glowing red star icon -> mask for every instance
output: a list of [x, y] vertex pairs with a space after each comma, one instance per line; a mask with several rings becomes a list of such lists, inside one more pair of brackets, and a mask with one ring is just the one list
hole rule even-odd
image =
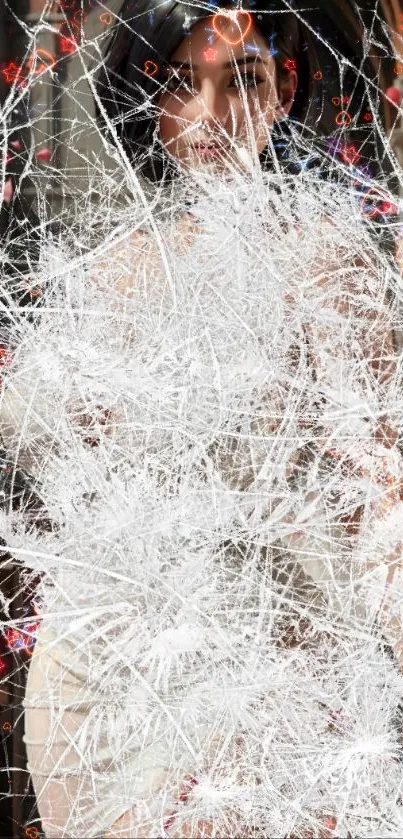
[[20, 80], [22, 72], [22, 68], [15, 63], [11, 62], [1, 70], [4, 79], [7, 84], [11, 84]]
[[60, 50], [64, 55], [68, 55], [72, 54], [76, 51], [77, 47], [77, 43], [73, 38], [65, 37], [60, 37]]
[[204, 59], [208, 62], [213, 62], [216, 60], [217, 56], [217, 50], [211, 47], [210, 47], [205, 50], [204, 49], [203, 55]]

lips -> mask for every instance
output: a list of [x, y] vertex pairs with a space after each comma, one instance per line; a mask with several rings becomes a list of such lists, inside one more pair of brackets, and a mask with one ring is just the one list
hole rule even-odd
[[223, 154], [227, 151], [228, 147], [227, 145], [220, 143], [198, 143], [194, 145], [195, 152], [203, 157], [213, 157], [218, 156]]

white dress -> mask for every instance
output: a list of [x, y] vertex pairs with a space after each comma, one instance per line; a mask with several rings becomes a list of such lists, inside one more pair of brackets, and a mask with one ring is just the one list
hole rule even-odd
[[[380, 418], [401, 412], [398, 358], [387, 374], [376, 369], [375, 354], [389, 352], [388, 335], [399, 310], [385, 299], [385, 288], [397, 283], [397, 273], [375, 248], [353, 199], [338, 185], [320, 183], [309, 173], [290, 183], [271, 174], [260, 184], [228, 184], [195, 202], [196, 229], [186, 248], [179, 248], [176, 228], [167, 224], [140, 241], [130, 220], [118, 246], [105, 255], [102, 272], [88, 257], [69, 265], [69, 256], [47, 247], [43, 272], [51, 278], [40, 320], [24, 333], [8, 373], [1, 409], [2, 439], [35, 479], [55, 532], [26, 532], [23, 513], [1, 517], [10, 550], [42, 580], [38, 593], [40, 627], [29, 671], [25, 705], [25, 744], [46, 837], [101, 837], [123, 816], [119, 836], [283, 836], [319, 827], [324, 816], [336, 819], [339, 834], [396, 836], [403, 819], [396, 791], [400, 783], [399, 738], [395, 722], [403, 681], [395, 661], [386, 655], [377, 623], [391, 555], [403, 532], [399, 449], [379, 436]], [[362, 510], [358, 526], [345, 527], [357, 507]], [[390, 598], [399, 610], [399, 590], [390, 586]]]

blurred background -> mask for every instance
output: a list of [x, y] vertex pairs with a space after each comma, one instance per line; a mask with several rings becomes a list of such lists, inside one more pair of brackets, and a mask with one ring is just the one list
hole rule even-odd
[[[39, 305], [41, 292], [30, 287], [29, 278], [37, 256], [36, 243], [45, 224], [56, 227], [73, 215], [83, 196], [96, 202], [107, 172], [112, 180], [116, 175], [116, 162], [97, 131], [91, 83], [107, 37], [123, 0], [0, 0], [0, 155], [3, 175], [0, 179], [0, 251], [3, 283], [15, 277], [21, 304]], [[311, 28], [320, 34], [317, 76], [320, 81], [323, 114], [318, 132], [332, 123], [340, 126], [340, 114], [348, 110], [352, 117], [349, 132], [339, 147], [343, 163], [354, 165], [360, 157], [375, 177], [382, 176], [398, 197], [400, 190], [398, 165], [403, 164], [403, 132], [398, 111], [403, 92], [403, 0], [318, 0], [314, 4], [295, 1]], [[0, 642], [0, 839], [37, 839], [42, 835], [35, 800], [26, 767], [26, 755], [22, 740], [23, 726], [22, 699], [35, 630], [35, 616], [19, 570], [10, 556], [3, 551], [0, 569], [0, 619], [3, 625]], [[0, 450], [3, 504], [18, 504], [25, 495], [23, 477], [13, 476], [13, 495], [11, 499], [7, 481], [12, 468]], [[371, 96], [366, 86], [348, 73], [341, 76], [339, 61], [343, 56], [373, 82]], [[0, 316], [0, 367], [7, 362], [7, 316]], [[8, 618], [25, 618], [25, 633], [7, 629]]]

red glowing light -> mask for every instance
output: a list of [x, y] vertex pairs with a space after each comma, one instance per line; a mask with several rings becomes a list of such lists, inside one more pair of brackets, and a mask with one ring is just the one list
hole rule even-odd
[[285, 69], [290, 72], [295, 71], [297, 68], [297, 63], [295, 59], [290, 58], [285, 61], [284, 66]]
[[0, 659], [0, 676], [6, 672], [7, 670], [7, 666], [3, 658], [1, 656]]
[[35, 154], [36, 159], [40, 161], [48, 161], [52, 158], [52, 153], [51, 149], [47, 148], [43, 148], [45, 149], [38, 150]]
[[86, 20], [86, 14], [81, 9], [76, 9], [74, 15], [63, 22], [59, 27], [59, 40], [61, 52], [66, 55], [70, 55], [75, 52], [82, 39], [83, 25]]
[[8, 732], [11, 731], [12, 727], [11, 723], [9, 722], [4, 722], [2, 727], [4, 731]]
[[344, 146], [340, 153], [343, 161], [353, 166], [360, 159], [360, 155], [355, 146], [351, 145], [352, 146]]
[[323, 74], [320, 70], [315, 72], [313, 78], [316, 80], [322, 80], [323, 78]]
[[368, 111], [363, 116], [363, 120], [366, 122], [371, 122], [373, 119], [373, 115], [372, 113]]
[[374, 218], [377, 216], [381, 216], [393, 214], [398, 214], [398, 207], [394, 202], [390, 201], [388, 197], [375, 189], [369, 189], [365, 194], [361, 202], [361, 212], [368, 218]]
[[27, 66], [30, 72], [34, 75], [39, 75], [53, 67], [56, 63], [56, 59], [53, 54], [42, 48], [38, 48], [28, 59]]
[[85, 22], [86, 22], [87, 16], [85, 12], [81, 9], [77, 9], [74, 14], [72, 22], [73, 28], [82, 27]]
[[100, 15], [100, 22], [107, 26], [112, 24], [113, 18], [111, 13], [106, 12]]
[[38, 839], [39, 835], [39, 832], [37, 828], [33, 826], [31, 826], [26, 828], [25, 833], [26, 837], [28, 837], [28, 839]]
[[77, 48], [77, 43], [73, 38], [69, 37], [60, 36], [60, 41], [59, 41], [61, 53], [67, 55], [73, 54]]
[[17, 151], [21, 151], [22, 149], [22, 144], [20, 140], [15, 140], [10, 142], [11, 147]]
[[4, 633], [4, 638], [9, 649], [17, 649], [32, 656], [35, 640], [34, 636], [40, 622], [36, 622], [31, 624], [24, 630], [18, 630], [11, 628], [7, 628]]
[[331, 100], [332, 104], [336, 107], [340, 107], [342, 105], [349, 105], [351, 100], [351, 97], [347, 96], [340, 97], [336, 96], [334, 98], [333, 96]]
[[9, 64], [4, 67], [1, 71], [3, 77], [6, 83], [9, 84], [17, 83], [21, 80], [22, 72], [22, 68], [14, 62], [10, 62]]
[[[232, 46], [237, 46], [243, 42], [252, 25], [252, 18], [249, 12], [238, 10], [230, 10], [227, 12], [222, 12], [213, 16], [213, 27], [218, 36], [226, 43]], [[229, 23], [236, 26], [240, 34], [236, 35], [235, 39], [228, 36], [226, 33]]]
[[151, 60], [146, 60], [144, 66], [144, 72], [149, 76], [154, 76], [158, 71], [158, 66], [155, 62]]
[[381, 203], [379, 207], [379, 214], [383, 215], [390, 214], [397, 214], [398, 212], [398, 207], [394, 203], [387, 200], [382, 202]]
[[205, 50], [204, 49], [203, 55], [204, 59], [208, 62], [212, 62], [216, 61], [217, 57], [217, 50], [211, 47], [210, 47]]
[[336, 124], [340, 126], [347, 126], [351, 124], [352, 120], [352, 118], [348, 111], [342, 110], [336, 115], [335, 120]]
[[385, 91], [385, 95], [397, 108], [400, 104], [402, 99], [402, 95], [400, 91], [397, 87], [391, 86]]
[[4, 633], [4, 636], [7, 644], [10, 649], [19, 648], [23, 645], [23, 639], [22, 635], [20, 631], [9, 628], [7, 628]]

